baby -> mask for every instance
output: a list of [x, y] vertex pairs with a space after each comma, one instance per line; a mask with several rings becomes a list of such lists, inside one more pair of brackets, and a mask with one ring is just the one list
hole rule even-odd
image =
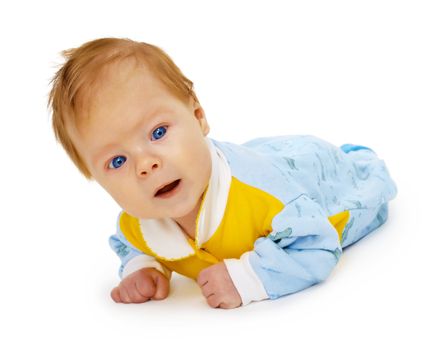
[[117, 221], [116, 233], [110, 237], [110, 245], [121, 259], [120, 276], [122, 280], [110, 293], [115, 302], [136, 303], [167, 298], [172, 271], [195, 279], [210, 307], [233, 308], [266, 299], [274, 299], [303, 289], [326, 279], [339, 259], [343, 248], [357, 241], [384, 223], [387, 218], [387, 204], [396, 194], [396, 188], [382, 160], [369, 147], [347, 144], [337, 147], [313, 136], [286, 136], [258, 138], [240, 145], [208, 138], [209, 128], [205, 113], [193, 89], [193, 84], [161, 49], [152, 45], [126, 39], [102, 38], [63, 52], [67, 60], [56, 73], [53, 79], [48, 104], [52, 109], [54, 134], [85, 178], [95, 180], [112, 196], [122, 209]]

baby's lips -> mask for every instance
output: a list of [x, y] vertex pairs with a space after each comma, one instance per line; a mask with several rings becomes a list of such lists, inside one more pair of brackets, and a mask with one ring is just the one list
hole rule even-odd
[[175, 182], [179, 181], [182, 179], [177, 179], [172, 181], [171, 181], [164, 184], [156, 188], [155, 193], [154, 191], [154, 196], [157, 196], [159, 193], [158, 192], [165, 187], [174, 183]]
[[173, 181], [164, 183], [161, 185], [157, 187], [156, 188], [154, 191], [154, 195], [156, 195], [160, 189], [161, 189], [167, 185], [173, 182]]

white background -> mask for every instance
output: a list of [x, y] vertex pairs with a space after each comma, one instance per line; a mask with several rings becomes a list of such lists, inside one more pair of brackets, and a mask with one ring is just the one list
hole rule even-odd
[[[441, 349], [441, 212], [440, 132], [442, 80], [442, 14], [439, 1], [189, 1], [75, 1], [29, 1], [1, 2], [0, 11], [1, 221], [0, 341], [2, 349], [72, 349], [97, 347], [101, 349], [202, 347], [220, 349], [229, 346], [304, 349], [324, 347], [331, 349], [366, 349], [406, 346], [425, 349]], [[254, 137], [287, 134], [313, 134], [335, 144], [354, 143], [370, 146], [385, 160], [400, 192], [391, 204], [389, 221], [380, 229], [346, 251], [333, 273], [323, 284], [275, 301], [264, 301], [233, 310], [210, 309], [193, 281], [174, 275], [170, 297], [164, 301], [135, 305], [114, 304], [108, 294], [118, 282], [119, 259], [110, 249], [106, 240], [112, 234], [119, 208], [99, 186], [82, 178], [54, 139], [46, 106], [50, 80], [61, 60], [60, 51], [100, 37], [125, 37], [154, 44], [164, 49], [192, 81], [209, 120], [213, 139], [240, 143]]]

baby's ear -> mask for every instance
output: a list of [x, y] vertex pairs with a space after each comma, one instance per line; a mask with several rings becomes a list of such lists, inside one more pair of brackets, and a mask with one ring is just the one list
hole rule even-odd
[[210, 126], [208, 124], [206, 119], [204, 117], [204, 126], [202, 127], [203, 135], [206, 136], [207, 136], [210, 130]]
[[210, 130], [210, 127], [207, 120], [205, 116], [204, 110], [201, 107], [200, 110], [198, 110], [199, 115], [196, 114], [198, 112], [195, 112], [195, 114], [196, 118], [197, 118], [204, 136], [207, 136]]
[[203, 119], [205, 119], [205, 113], [202, 107], [198, 104], [198, 106], [195, 106], [193, 111], [194, 115], [198, 120]]
[[209, 133], [210, 129], [210, 127], [206, 118], [204, 109], [201, 106], [198, 102], [194, 102], [194, 109], [193, 111], [196, 118], [199, 124], [204, 135], [205, 136]]

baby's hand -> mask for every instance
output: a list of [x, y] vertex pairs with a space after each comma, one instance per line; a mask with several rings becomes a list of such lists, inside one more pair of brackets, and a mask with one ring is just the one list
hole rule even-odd
[[114, 301], [118, 303], [142, 303], [152, 299], [157, 300], [164, 299], [168, 296], [169, 290], [169, 280], [159, 271], [153, 268], [144, 268], [130, 274], [121, 281], [119, 285], [112, 290], [111, 296]]
[[235, 308], [241, 305], [242, 301], [240, 296], [236, 288], [233, 283], [225, 265], [224, 262], [220, 262], [209, 267], [201, 271], [196, 281], [201, 288], [204, 296], [211, 307], [216, 308], [218, 307], [226, 309]]

